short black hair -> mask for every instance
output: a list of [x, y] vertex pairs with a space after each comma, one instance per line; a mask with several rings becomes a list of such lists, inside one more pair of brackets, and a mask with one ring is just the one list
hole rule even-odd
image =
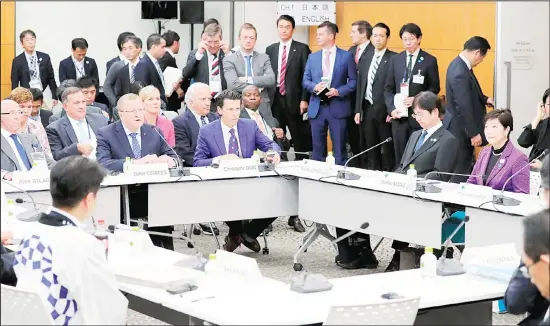
[[77, 87], [77, 81], [73, 79], [67, 79], [60, 83], [60, 84], [57, 88], [56, 93], [56, 97], [58, 101], [62, 101], [62, 97], [64, 90], [70, 87]]
[[29, 34], [36, 39], [36, 35], [35, 32], [29, 29], [25, 30], [20, 33], [19, 39], [20, 37], [20, 42], [23, 43], [23, 40], [27, 34]]
[[549, 209], [546, 209], [540, 212], [523, 219], [523, 250], [528, 257], [536, 263], [540, 260], [540, 255], [545, 255], [550, 253], [550, 239], [549, 235], [550, 231]]
[[215, 98], [217, 108], [218, 107], [223, 108], [226, 99], [229, 100], [242, 100], [242, 96], [239, 92], [232, 90], [223, 90], [223, 91], [217, 94]]
[[550, 155], [547, 155], [544, 159], [540, 173], [541, 175], [541, 183], [543, 188], [546, 189], [550, 189]]
[[442, 103], [441, 98], [434, 93], [430, 91], [423, 91], [415, 96], [412, 105], [413, 109], [417, 107], [422, 110], [429, 111], [427, 112], [431, 113], [436, 109], [438, 110], [438, 114], [440, 114], [442, 109]]
[[352, 26], [358, 26], [358, 29], [359, 33], [364, 34], [365, 32], [369, 40], [372, 35], [372, 31], [373, 27], [372, 26], [368, 21], [364, 20], [360, 20], [352, 23]]
[[542, 100], [542, 101], [544, 105], [546, 101], [550, 94], [550, 88], [546, 90], [543, 95]]
[[71, 46], [73, 50], [76, 50], [78, 48], [83, 49], [87, 49], [88, 47], [88, 42], [83, 38], [76, 38], [71, 41]]
[[142, 83], [138, 81], [134, 81], [136, 82], [131, 83], [129, 89], [129, 93], [133, 93], [134, 94], [139, 95], [139, 93], [143, 87], [144, 87]]
[[170, 30], [169, 30], [164, 33], [163, 33], [162, 37], [165, 39], [167, 48], [168, 47], [173, 45], [174, 41], [180, 41], [180, 37], [177, 32]]
[[33, 101], [39, 101], [37, 100], [43, 101], [43, 94], [42, 90], [35, 88], [31, 88], [29, 89], [33, 97]]
[[87, 88], [94, 86], [97, 90], [99, 88], [99, 84], [97, 80], [93, 77], [89, 76], [83, 76], [77, 80], [77, 87], [82, 89]]
[[505, 128], [509, 127], [510, 128], [510, 132], [508, 135], [509, 138], [511, 131], [513, 131], [513, 118], [512, 113], [510, 109], [494, 109], [486, 114], [484, 118], [484, 125], [490, 120], [498, 120], [501, 125]]
[[154, 33], [156, 34], [151, 34], [147, 39], [146, 44], [147, 42], [147, 50], [149, 50], [151, 49], [153, 45], [157, 45], [161, 44], [161, 40], [164, 38], [159, 34]]
[[217, 19], [213, 18], [210, 18], [208, 19], [204, 22], [203, 26], [205, 29], [208, 25], [213, 24], [218, 24], [219, 26], [219, 21]]
[[277, 20], [277, 27], [281, 20], [287, 21], [291, 23], [293, 29], [295, 29], [295, 20], [292, 16], [288, 15], [281, 15]]
[[52, 205], [57, 208], [74, 208], [90, 193], [97, 193], [106, 175], [106, 171], [95, 161], [79, 155], [75, 155], [64, 158], [58, 161], [52, 168], [50, 172], [50, 191], [52, 199]]
[[119, 35], [117, 39], [117, 46], [120, 52], [121, 50], [122, 52], [122, 46], [123, 42], [126, 38], [126, 37], [130, 36], [134, 36], [136, 35], [132, 32], [124, 32], [120, 34]]
[[391, 32], [389, 26], [382, 22], [380, 22], [373, 26], [373, 30], [375, 28], [384, 28], [386, 31], [386, 35], [389, 39]]
[[122, 50], [122, 46], [127, 42], [131, 41], [136, 47], [137, 48], [142, 48], [142, 40], [138, 37], [134, 35], [130, 35], [124, 38], [124, 39], [121, 43], [121, 48]]
[[338, 32], [339, 32], [338, 27], [336, 24], [329, 21], [325, 21], [318, 25], [318, 29], [321, 28], [325, 27], [328, 29], [329, 33], [334, 35], [335, 37]]
[[417, 38], [419, 38], [422, 36], [422, 32], [420, 27], [417, 25], [413, 23], [409, 23], [404, 25], [403, 25], [399, 33], [400, 38], [402, 38], [403, 33], [407, 32], [413, 35]]
[[482, 55], [485, 56], [487, 52], [491, 49], [491, 47], [488, 41], [484, 38], [480, 36], [473, 36], [468, 40], [464, 43], [464, 47], [463, 50], [472, 51], [474, 51], [479, 50]]

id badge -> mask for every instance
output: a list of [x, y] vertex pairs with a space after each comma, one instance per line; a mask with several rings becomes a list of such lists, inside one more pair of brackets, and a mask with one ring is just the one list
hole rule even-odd
[[211, 80], [210, 83], [210, 88], [211, 92], [216, 93], [218, 93], [222, 91], [222, 89], [221, 80]]
[[32, 152], [30, 156], [32, 161], [33, 169], [48, 169], [47, 161], [46, 160], [45, 153], [43, 152], [38, 152], [34, 151], [36, 152]]
[[413, 75], [413, 83], [420, 84], [424, 84], [424, 79], [425, 77], [421, 75], [421, 70], [418, 70], [418, 73], [415, 75]]
[[400, 93], [403, 94], [404, 99], [405, 98], [409, 97], [409, 83], [407, 82], [402, 82], [400, 85]]
[[36, 79], [31, 79], [31, 81], [29, 83], [30, 88], [36, 88], [42, 90], [42, 85], [40, 81]]

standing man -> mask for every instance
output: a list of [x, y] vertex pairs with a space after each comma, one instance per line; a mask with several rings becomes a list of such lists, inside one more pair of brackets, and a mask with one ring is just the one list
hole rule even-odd
[[[308, 109], [309, 94], [301, 85], [308, 57], [311, 52], [308, 45], [297, 41], [292, 38], [295, 27], [295, 21], [292, 16], [282, 15], [277, 19], [277, 25], [280, 41], [267, 47], [266, 52], [270, 59], [271, 65], [276, 76], [277, 87], [269, 89], [272, 102], [272, 110], [273, 114], [280, 124], [280, 126], [286, 134], [287, 126], [291, 135], [294, 150], [298, 152], [306, 152], [311, 151], [311, 133], [308, 121], [304, 119], [303, 115]], [[296, 161], [308, 157], [301, 154], [296, 154]]]
[[[163, 72], [168, 67], [178, 68], [176, 63], [175, 54], [179, 54], [180, 44], [180, 38], [178, 34], [174, 31], [168, 30], [162, 35], [166, 42], [166, 51], [164, 55], [159, 60], [159, 64]], [[175, 89], [168, 99], [167, 105], [167, 109], [173, 111], [177, 112], [181, 107], [181, 103], [183, 100], [183, 96], [182, 83], [178, 83], [171, 86]]]
[[[209, 85], [213, 99], [217, 93], [227, 89], [227, 84], [225, 79], [223, 62], [224, 58], [230, 51], [228, 43], [222, 39], [222, 32], [221, 27], [215, 23], [207, 24], [205, 28], [203, 32], [201, 41], [198, 48], [190, 52], [185, 66], [182, 73], [182, 79], [189, 85], [191, 80]], [[214, 99], [209, 107], [214, 114], [217, 110]]]
[[119, 55], [113, 58], [106, 63], [106, 76], [109, 71], [112, 65], [117, 62], [121, 61], [125, 61], [125, 58], [123, 54], [122, 44], [125, 39], [129, 36], [134, 36], [134, 33], [130, 32], [124, 32], [120, 34], [119, 35], [117, 39], [117, 46], [119, 50]]
[[[309, 55], [302, 85], [307, 91], [311, 93], [308, 113], [311, 125], [313, 146], [313, 160], [324, 161], [327, 154], [327, 127], [330, 132], [336, 164], [344, 165], [347, 157], [345, 145], [347, 119], [351, 115], [350, 100], [351, 93], [355, 90], [357, 73], [353, 55], [349, 52], [336, 47], [335, 40], [338, 29], [336, 24], [326, 21], [318, 26], [316, 38], [318, 43], [322, 50]], [[325, 89], [329, 89], [326, 93], [327, 101], [322, 101], [318, 94]], [[324, 82], [322, 78], [329, 81]]]
[[[360, 63], [362, 63], [368, 54], [373, 52], [374, 48], [370, 40], [371, 38], [373, 29], [370, 23], [364, 20], [360, 20], [352, 23], [352, 29], [350, 35], [353, 45], [348, 51], [353, 55], [359, 75]], [[347, 141], [350, 147], [351, 153], [353, 155], [358, 154], [361, 150], [361, 134], [358, 126], [355, 122], [354, 115], [351, 115], [347, 123]], [[350, 103], [352, 110], [355, 110], [357, 94], [355, 90], [350, 96]], [[361, 160], [355, 160], [350, 162], [350, 166], [359, 167]]]
[[31, 114], [29, 118], [30, 118], [36, 121], [40, 121], [45, 129], [49, 123], [49, 119], [52, 115], [52, 111], [42, 109], [43, 105], [43, 94], [41, 90], [35, 88], [31, 88], [30, 91], [33, 97], [33, 102]]
[[35, 51], [36, 43], [36, 34], [31, 30], [25, 30], [20, 35], [20, 43], [25, 51], [13, 59], [11, 73], [12, 90], [19, 86], [27, 88], [37, 88], [43, 91], [49, 86], [53, 98], [53, 105], [57, 104], [55, 97], [57, 86], [55, 79], [53, 67], [49, 55], [43, 52]]
[[[390, 34], [390, 29], [385, 23], [379, 23], [374, 26], [370, 44], [374, 45], [374, 50], [367, 53], [363, 60], [359, 61], [358, 69], [357, 90], [354, 123], [360, 126], [361, 144], [361, 151], [372, 147], [388, 138], [392, 135], [391, 125], [387, 111], [384, 95], [384, 86], [388, 73], [388, 67], [391, 59], [396, 53], [386, 48]], [[387, 143], [379, 147], [373, 149], [362, 156], [361, 161], [363, 162], [362, 166], [367, 169], [382, 171], [392, 171], [395, 165], [394, 148], [392, 143]]]
[[[472, 69], [483, 61], [487, 53], [491, 48], [489, 43], [484, 37], [474, 36], [465, 42], [463, 51], [451, 62], [447, 70], [446, 83], [446, 90], [447, 104], [445, 117], [443, 121], [444, 125], [459, 141], [459, 148], [456, 173], [463, 174], [471, 174], [474, 158], [474, 148], [487, 144], [484, 134], [484, 117], [486, 113], [486, 105], [493, 106], [493, 99], [484, 95], [477, 79]], [[467, 177], [455, 177], [450, 181], [458, 182], [465, 181]]]
[[268, 93], [268, 89], [275, 86], [276, 80], [269, 57], [266, 54], [260, 53], [254, 50], [257, 38], [257, 30], [252, 24], [246, 23], [241, 26], [238, 34], [240, 45], [240, 50], [226, 56], [223, 60], [223, 68], [228, 89], [238, 91], [240, 94], [246, 86], [251, 84], [256, 86], [260, 89], [261, 93], [262, 102], [260, 106], [260, 110], [264, 116], [272, 116], [271, 108], [271, 104]]
[[88, 47], [88, 42], [83, 38], [76, 38], [71, 41], [72, 55], [60, 62], [59, 67], [59, 79], [60, 83], [67, 79], [72, 79], [77, 80], [85, 76], [95, 78], [95, 80], [99, 82], [98, 68], [94, 59], [86, 56]]
[[[413, 23], [408, 23], [402, 27], [399, 34], [404, 46], [405, 50], [392, 58], [389, 64], [388, 74], [385, 83], [385, 99], [388, 112], [392, 119], [392, 131], [396, 165], [401, 161], [407, 142], [412, 132], [422, 129], [417, 121], [412, 117], [413, 113], [412, 103], [416, 95], [423, 91], [430, 91], [438, 95], [440, 88], [440, 83], [437, 59], [425, 51], [421, 50], [420, 45], [422, 38], [422, 33], [420, 27]], [[396, 108], [394, 104], [394, 98], [397, 93], [404, 97], [402, 108]]]
[[153, 85], [160, 91], [161, 99], [165, 104], [167, 102], [166, 95], [166, 87], [172, 87], [172, 85], [165, 85], [164, 78], [160, 65], [158, 61], [165, 53], [166, 42], [162, 36], [158, 34], [151, 34], [147, 39], [147, 52], [139, 61], [134, 70], [135, 80], [141, 82], [144, 86]]

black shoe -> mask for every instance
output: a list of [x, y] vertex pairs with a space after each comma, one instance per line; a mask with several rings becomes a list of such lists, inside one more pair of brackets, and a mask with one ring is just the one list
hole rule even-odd
[[212, 225], [212, 229], [211, 229], [209, 224], [203, 224], [201, 223], [199, 224], [200, 228], [205, 235], [213, 235], [212, 230], [213, 229], [215, 235], [218, 236], [219, 234], [219, 230], [213, 222]]
[[292, 217], [290, 217], [288, 221], [288, 225], [293, 227], [294, 231], [302, 233], [305, 232], [305, 228], [298, 217], [294, 216]]
[[258, 253], [261, 249], [261, 247], [257, 239], [255, 239], [249, 236], [245, 233], [243, 233], [240, 238], [241, 238], [242, 242], [243, 245], [254, 252]]
[[350, 262], [345, 263], [338, 261], [338, 257], [336, 257], [336, 265], [344, 269], [359, 269], [363, 268], [372, 269], [376, 269], [378, 266], [378, 262], [374, 254], [371, 254], [370, 257], [366, 258], [362, 255], [360, 256], [356, 259]]
[[193, 235], [200, 235], [201, 233], [202, 226], [203, 225], [199, 224], [201, 227], [197, 227], [196, 224], [193, 228]]

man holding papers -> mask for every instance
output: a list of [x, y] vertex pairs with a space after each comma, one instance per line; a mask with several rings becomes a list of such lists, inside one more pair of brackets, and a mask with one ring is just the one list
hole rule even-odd
[[159, 60], [159, 64], [168, 82], [174, 78], [176, 78], [176, 80], [171, 86], [173, 90], [171, 95], [168, 97], [167, 108], [168, 110], [177, 111], [181, 108], [181, 102], [183, 99], [184, 93], [182, 89], [184, 87], [181, 78], [181, 72], [177, 66], [175, 55], [179, 53], [180, 45], [180, 37], [176, 32], [169, 30], [162, 35], [166, 42], [166, 53]]

